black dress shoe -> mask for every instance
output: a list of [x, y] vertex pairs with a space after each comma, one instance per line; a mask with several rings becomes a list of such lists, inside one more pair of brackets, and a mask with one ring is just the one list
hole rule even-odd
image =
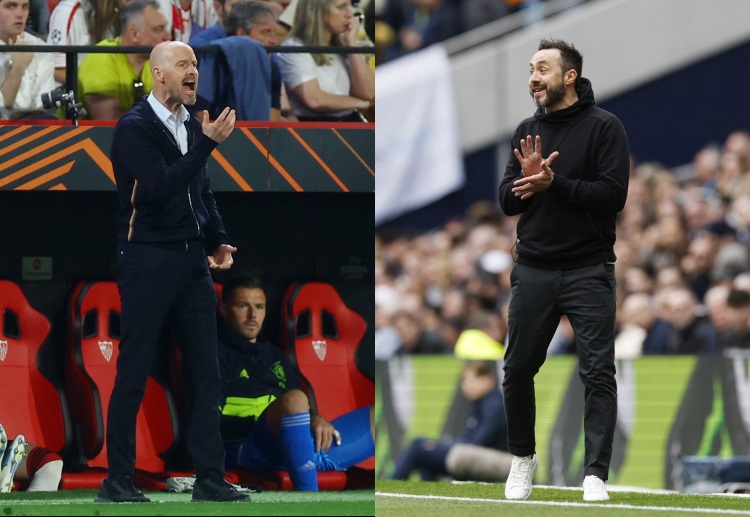
[[198, 480], [194, 483], [192, 498], [192, 502], [239, 502], [241, 501], [250, 502], [250, 497], [246, 494], [239, 491], [233, 486], [224, 480], [217, 481], [209, 479], [207, 480]]
[[131, 477], [125, 477], [123, 478], [113, 479], [105, 478], [102, 482], [95, 502], [115, 503], [128, 502], [135, 503], [152, 502], [141, 491], [134, 487]]

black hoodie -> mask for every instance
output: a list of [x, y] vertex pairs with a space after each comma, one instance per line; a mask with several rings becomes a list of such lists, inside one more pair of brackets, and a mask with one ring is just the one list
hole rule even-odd
[[251, 432], [258, 417], [272, 402], [291, 389], [300, 389], [298, 373], [288, 358], [280, 349], [258, 337], [257, 342], [252, 343], [228, 326], [220, 316], [218, 322], [218, 359], [222, 381], [221, 412], [221, 424], [222, 438], [226, 444], [244, 440]]
[[[624, 207], [628, 190], [630, 152], [627, 138], [623, 125], [614, 115], [595, 106], [594, 95], [589, 81], [581, 77], [577, 90], [579, 100], [567, 108], [546, 114], [542, 108], [519, 125], [512, 139], [510, 156], [499, 190], [499, 202], [504, 213], [509, 216], [521, 214], [517, 227], [517, 263], [545, 269], [571, 269], [615, 260], [614, 251], [616, 216]], [[522, 177], [522, 167], [511, 149], [520, 148], [520, 140], [528, 135], [541, 136], [542, 154], [545, 159], [554, 151], [561, 153], [550, 166], [556, 175], [549, 189], [522, 200], [512, 192], [513, 182]]]

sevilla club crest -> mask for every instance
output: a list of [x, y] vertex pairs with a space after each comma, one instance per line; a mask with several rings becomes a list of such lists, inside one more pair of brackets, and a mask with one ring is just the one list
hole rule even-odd
[[325, 340], [313, 340], [312, 343], [313, 348], [318, 358], [322, 361], [325, 359], [327, 351], [327, 344]]

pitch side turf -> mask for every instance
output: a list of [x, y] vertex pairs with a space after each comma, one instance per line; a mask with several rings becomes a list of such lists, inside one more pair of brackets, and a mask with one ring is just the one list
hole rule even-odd
[[373, 490], [304, 492], [269, 491], [251, 495], [251, 503], [190, 503], [191, 493], [177, 494], [157, 492], [146, 492], [152, 503], [127, 503], [117, 504], [95, 503], [96, 490], [73, 490], [50, 493], [35, 493], [15, 492], [0, 495], [0, 506], [3, 515], [74, 516], [152, 516], [156, 515], [173, 516], [238, 516], [267, 515], [271, 516], [316, 515], [333, 515], [360, 516], [375, 515], [374, 494]]
[[508, 501], [504, 499], [504, 484], [424, 482], [377, 481], [375, 496], [377, 517], [436, 517], [441, 516], [496, 517], [500, 515], [522, 515], [526, 517], [582, 516], [629, 517], [671, 517], [724, 515], [750, 516], [750, 495], [696, 495], [672, 493], [648, 493], [633, 491], [621, 491], [615, 487], [609, 490], [611, 501], [604, 503], [583, 503], [581, 488], [534, 487], [531, 499], [524, 501]]

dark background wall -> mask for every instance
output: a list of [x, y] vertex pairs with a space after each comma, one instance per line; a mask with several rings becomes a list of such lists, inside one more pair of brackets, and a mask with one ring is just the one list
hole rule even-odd
[[[357, 311], [368, 321], [368, 332], [363, 339], [359, 357], [370, 361], [365, 367], [373, 370], [374, 344], [374, 242], [374, 193], [348, 193], [216, 192], [215, 196], [232, 244], [238, 247], [233, 268], [228, 272], [215, 272], [214, 280], [222, 282], [228, 275], [242, 271], [257, 274], [262, 277], [269, 291], [269, 311], [265, 326], [268, 337], [276, 342], [280, 334], [281, 298], [286, 287], [294, 282], [308, 280], [328, 281], [338, 288], [348, 306]], [[116, 214], [118, 203], [115, 191], [84, 192], [22, 191], [0, 191], [0, 277], [18, 282], [32, 305], [53, 321], [52, 342], [61, 352], [67, 326], [67, 305], [72, 287], [81, 280], [115, 280]], [[53, 279], [28, 281], [22, 278], [22, 257], [53, 257]]]

